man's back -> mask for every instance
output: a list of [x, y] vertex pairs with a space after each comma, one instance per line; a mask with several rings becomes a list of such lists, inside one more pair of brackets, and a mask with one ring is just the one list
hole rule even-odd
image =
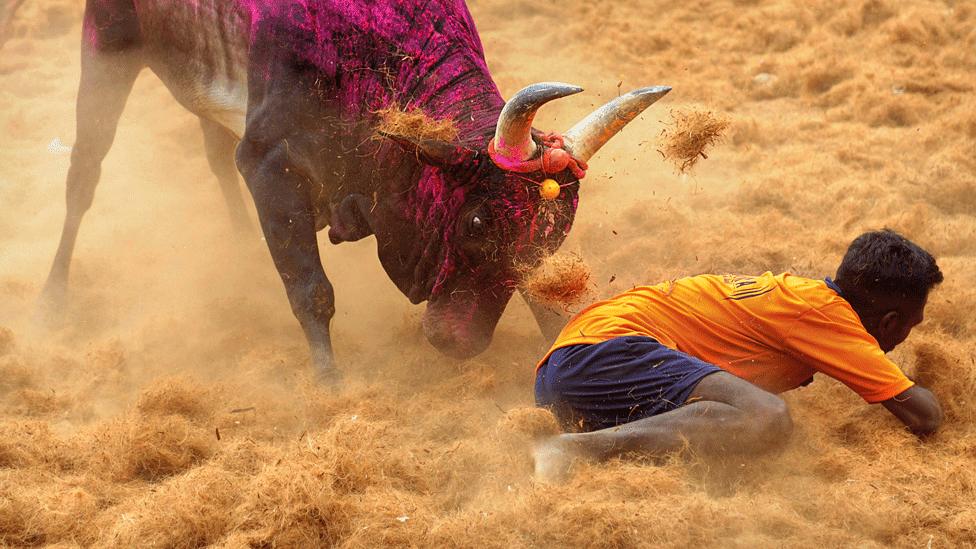
[[913, 384], [887, 359], [874, 338], [867, 333], [853, 309], [826, 281], [808, 279], [787, 274], [774, 275], [768, 272], [758, 276], [702, 275], [636, 288], [608, 300], [596, 303], [580, 312], [562, 331], [552, 349], [578, 344], [591, 344], [622, 336], [641, 335], [652, 337], [664, 345], [702, 359], [772, 392], [780, 392], [800, 386], [819, 370], [841, 380], [870, 402], [885, 401]]

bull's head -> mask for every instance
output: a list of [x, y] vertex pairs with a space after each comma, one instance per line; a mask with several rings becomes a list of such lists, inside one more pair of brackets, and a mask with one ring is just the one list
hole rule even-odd
[[[578, 202], [578, 188], [588, 160], [625, 125], [671, 89], [666, 87], [645, 88], [623, 95], [595, 111], [559, 137], [534, 131], [531, 126], [535, 113], [546, 102], [583, 91], [579, 87], [558, 83], [539, 83], [523, 89], [505, 104], [497, 121], [494, 138], [477, 149], [451, 142], [392, 137], [423, 164], [419, 183], [390, 204], [391, 210], [375, 214], [400, 218], [376, 224], [380, 260], [396, 285], [414, 302], [429, 301], [423, 323], [428, 340], [443, 353], [458, 357], [472, 357], [486, 348], [504, 308], [518, 285], [520, 270], [537, 263], [546, 254], [553, 253], [564, 240], [572, 226]], [[539, 192], [547, 178], [556, 181], [558, 191], [550, 181], [546, 193]]]

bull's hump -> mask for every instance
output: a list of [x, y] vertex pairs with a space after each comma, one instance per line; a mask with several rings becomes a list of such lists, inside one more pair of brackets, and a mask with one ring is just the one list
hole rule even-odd
[[247, 102], [247, 74], [249, 30], [252, 14], [243, 2], [229, 2], [225, 0], [136, 0], [136, 8], [148, 65], [164, 82], [179, 102], [195, 114], [218, 122], [240, 137], [243, 133]]

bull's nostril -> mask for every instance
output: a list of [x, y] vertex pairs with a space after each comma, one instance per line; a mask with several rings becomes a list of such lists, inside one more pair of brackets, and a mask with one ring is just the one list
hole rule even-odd
[[441, 331], [426, 330], [425, 334], [428, 340], [432, 345], [440, 350], [443, 350], [454, 346], [454, 340], [449, 335]]

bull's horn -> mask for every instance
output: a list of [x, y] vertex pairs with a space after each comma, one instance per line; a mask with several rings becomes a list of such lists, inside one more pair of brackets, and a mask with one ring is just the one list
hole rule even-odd
[[494, 141], [494, 151], [497, 156], [515, 162], [533, 159], [537, 147], [531, 136], [531, 127], [536, 111], [544, 104], [552, 100], [581, 92], [581, 87], [555, 82], [544, 82], [530, 85], [522, 89], [505, 103], [498, 120]]
[[618, 97], [593, 112], [575, 125], [564, 134], [565, 145], [576, 158], [586, 162], [605, 144], [627, 124], [652, 104], [669, 92], [671, 88], [667, 86], [653, 86], [639, 89]]

